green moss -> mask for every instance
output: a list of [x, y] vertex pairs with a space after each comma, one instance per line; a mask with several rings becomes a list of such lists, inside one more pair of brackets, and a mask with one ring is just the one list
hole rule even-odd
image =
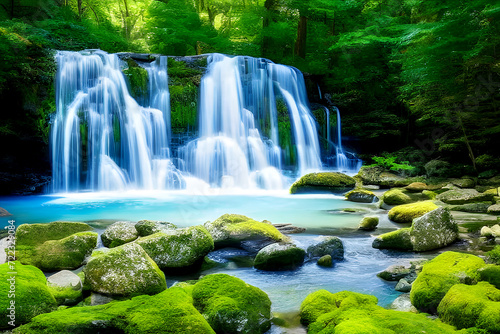
[[215, 243], [215, 247], [221, 247], [238, 244], [240, 242], [246, 240], [253, 240], [267, 238], [276, 241], [287, 241], [290, 239], [280, 232], [271, 224], [265, 221], [259, 222], [243, 215], [231, 214], [225, 214], [212, 222], [208, 222], [204, 225], [211, 235]]
[[92, 291], [105, 294], [117, 295], [155, 294], [166, 289], [165, 274], [159, 269], [157, 265], [140, 246], [134, 243], [130, 243], [104, 251], [95, 251], [92, 255], [84, 269], [85, 273], [85, 282], [90, 284]]
[[484, 266], [484, 261], [479, 257], [472, 255], [454, 252], [446, 252], [441, 254], [432, 260], [424, 264], [422, 271], [412, 285], [410, 296], [412, 304], [421, 311], [435, 313], [441, 300], [453, 285], [461, 283], [474, 284], [479, 278], [478, 269]]
[[304, 262], [305, 252], [304, 250], [292, 244], [284, 243], [274, 243], [263, 248], [258, 252], [254, 260], [254, 267], [261, 270], [281, 270], [294, 269], [299, 266]]
[[[47, 286], [46, 278], [41, 270], [33, 266], [27, 265], [22, 265], [19, 261], [0, 264], [0, 329], [13, 328], [9, 323], [12, 319], [8, 318], [11, 311], [7, 308], [11, 307], [11, 301], [15, 301], [15, 317], [14, 322], [16, 326], [27, 322], [37, 315], [55, 310], [57, 306], [56, 301]], [[10, 279], [14, 277], [14, 281]]]
[[380, 235], [373, 241], [372, 247], [380, 249], [389, 249], [408, 250], [412, 250], [413, 248], [410, 235], [410, 228], [401, 228], [401, 229]]
[[77, 304], [82, 298], [82, 289], [75, 289], [71, 287], [64, 287], [48, 286], [49, 290], [56, 300], [59, 305], [65, 304], [66, 305], [70, 305]]
[[372, 203], [376, 197], [376, 195], [372, 192], [365, 189], [358, 188], [353, 190], [352, 190], [345, 194], [345, 198], [349, 201], [365, 203]]
[[321, 173], [311, 173], [303, 176], [291, 186], [290, 191], [291, 194], [300, 193], [320, 191], [335, 192], [342, 192], [354, 188], [356, 181], [351, 177], [342, 173], [332, 172], [323, 172]]
[[473, 286], [461, 284], [454, 285], [447, 293], [439, 304], [438, 313], [442, 320], [455, 326], [459, 329], [473, 327], [484, 329], [492, 333], [500, 333], [500, 291], [492, 285], [486, 282], [480, 282]]
[[171, 115], [170, 114], [172, 131], [175, 133], [185, 133], [196, 129], [197, 121], [198, 88], [192, 83], [187, 83], [169, 86], [170, 95]]
[[123, 73], [126, 78], [129, 85], [129, 89], [131, 96], [137, 99], [146, 95], [148, 91], [148, 84], [149, 80], [147, 70], [139, 66], [130, 67], [128, 68], [123, 70]]
[[486, 281], [493, 285], [498, 289], [500, 289], [500, 265], [497, 265], [489, 264], [484, 267], [479, 269], [478, 272], [480, 276], [480, 280], [482, 281]]
[[141, 236], [146, 236], [151, 235], [155, 233], [160, 232], [167, 230], [175, 229], [176, 227], [175, 225], [169, 222], [165, 222], [145, 220], [142, 220], [135, 224], [135, 227], [140, 237]]
[[496, 245], [491, 251], [487, 252], [488, 260], [490, 262], [495, 264], [500, 265], [500, 245]]
[[422, 194], [430, 200], [434, 200], [436, 198], [437, 194], [436, 192], [429, 190], [425, 190], [421, 192], [423, 193]]
[[201, 226], [193, 226], [188, 228], [156, 233], [139, 239], [137, 242], [159, 266], [164, 269], [169, 268], [174, 268], [185, 267], [193, 265], [204, 258], [210, 251], [214, 249], [214, 242], [211, 236], [205, 228]]
[[331, 255], [325, 255], [318, 259], [317, 263], [319, 266], [326, 267], [332, 267], [333, 263]]
[[391, 209], [388, 214], [389, 218], [393, 221], [399, 223], [411, 223], [414, 218], [418, 218], [426, 213], [438, 208], [438, 206], [431, 201], [422, 201], [424, 202], [419, 202], [408, 204], [403, 205], [399, 205]]
[[[94, 232], [78, 232], [56, 240], [47, 240], [37, 245], [33, 245], [33, 241], [29, 241], [27, 245], [22, 242], [17, 244], [16, 251], [16, 258], [24, 264], [31, 264], [45, 271], [54, 271], [64, 269], [74, 269], [81, 266], [86, 256], [90, 255], [92, 249], [96, 247], [98, 234]], [[37, 232], [37, 230], [29, 232], [29, 234]], [[42, 236], [40, 239], [45, 240]], [[58, 237], [64, 234], [59, 234]]]
[[452, 189], [454, 190], [449, 190], [435, 197], [439, 200], [444, 202], [448, 204], [457, 205], [467, 204], [468, 203], [492, 201], [494, 196], [488, 193], [480, 193], [474, 189]]
[[194, 305], [204, 316], [217, 333], [263, 333], [270, 329], [270, 324], [271, 312], [270, 314], [271, 302], [267, 294], [255, 287], [248, 284], [237, 278], [224, 274], [215, 274], [206, 276], [194, 285], [192, 293]]
[[34, 246], [39, 245], [48, 240], [58, 240], [79, 232], [89, 231], [93, 230], [90, 226], [84, 223], [76, 222], [54, 222], [47, 224], [23, 224], [18, 227], [16, 231], [16, 242], [18, 246]]
[[448, 210], [443, 208], [439, 208], [426, 213], [424, 216], [414, 219], [413, 223], [410, 229], [411, 240], [414, 251], [426, 251], [441, 248], [454, 242], [458, 236], [458, 226]]
[[408, 192], [402, 189], [398, 188], [394, 188], [384, 193], [382, 199], [386, 204], [391, 205], [399, 205], [411, 203], [413, 201]]
[[15, 331], [19, 334], [44, 333], [58, 334], [105, 333], [170, 333], [174, 334], [195, 333], [214, 333], [205, 319], [193, 306], [191, 297], [181, 288], [173, 287], [154, 296], [139, 296], [127, 301], [120, 301], [98, 306], [88, 306], [71, 308], [36, 317], [28, 324], [20, 327]]
[[449, 210], [456, 211], [475, 213], [486, 213], [488, 212], [488, 208], [491, 206], [491, 202], [477, 202], [475, 203], [470, 203], [458, 205], [450, 205], [446, 206]]
[[377, 216], [364, 216], [358, 226], [359, 229], [364, 230], [369, 230], [367, 231], [375, 230], [379, 222], [379, 217]]

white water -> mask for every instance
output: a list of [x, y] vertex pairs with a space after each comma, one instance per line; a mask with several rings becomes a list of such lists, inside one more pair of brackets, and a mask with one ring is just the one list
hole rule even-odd
[[[57, 77], [57, 113], [53, 122], [51, 138], [51, 150], [53, 166], [53, 190], [57, 192], [92, 191], [155, 190], [180, 189], [187, 187], [237, 189], [285, 189], [291, 181], [284, 174], [297, 177], [309, 172], [322, 170], [322, 164], [316, 123], [309, 109], [302, 73], [294, 68], [273, 63], [266, 59], [247, 57], [229, 57], [219, 54], [209, 55], [207, 71], [201, 81], [198, 113], [199, 127], [197, 136], [176, 151], [171, 151], [170, 97], [168, 88], [167, 57], [159, 57], [155, 62], [142, 64], [148, 74], [148, 93], [140, 99], [141, 105], [130, 95], [125, 78], [121, 70], [125, 65], [117, 56], [100, 51], [69, 52], [61, 51], [56, 56], [59, 67]], [[291, 149], [294, 153], [294, 163], [284, 166], [283, 159], [284, 154], [279, 142], [277, 101], [283, 101], [290, 123]]]

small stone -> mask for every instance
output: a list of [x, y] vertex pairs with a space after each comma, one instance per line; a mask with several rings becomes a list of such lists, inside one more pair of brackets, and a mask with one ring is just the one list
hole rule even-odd
[[496, 224], [495, 226], [494, 224], [491, 228], [492, 233], [494, 237], [500, 237], [500, 225]]
[[390, 308], [397, 311], [410, 312], [417, 313], [417, 309], [411, 304], [410, 295], [409, 293], [404, 293], [397, 297], [391, 305]]
[[327, 255], [323, 256], [319, 259], [318, 259], [317, 263], [319, 266], [326, 267], [332, 267], [333, 263], [332, 261], [332, 257], [330, 255]]
[[114, 299], [114, 298], [104, 295], [98, 293], [92, 292], [91, 295], [91, 306], [94, 306], [107, 304], [113, 301]]
[[308, 255], [312, 258], [321, 257], [325, 255], [330, 255], [333, 260], [343, 260], [344, 256], [344, 250], [342, 241], [338, 237], [334, 236], [320, 236], [314, 239], [319, 242], [308, 247], [307, 250]]
[[410, 292], [411, 290], [411, 285], [406, 279], [402, 278], [403, 279], [400, 279], [395, 288], [396, 291], [405, 292]]
[[411, 270], [410, 268], [402, 265], [391, 265], [383, 271], [377, 274], [378, 277], [385, 280], [390, 281], [398, 281], [403, 278], [410, 274]]
[[494, 237], [493, 234], [493, 232], [491, 228], [487, 226], [483, 226], [481, 229], [480, 234], [483, 237], [490, 238]]
[[365, 215], [359, 224], [358, 229], [362, 230], [371, 231], [375, 230], [376, 229], [379, 222], [379, 217], [377, 216], [366, 216]]

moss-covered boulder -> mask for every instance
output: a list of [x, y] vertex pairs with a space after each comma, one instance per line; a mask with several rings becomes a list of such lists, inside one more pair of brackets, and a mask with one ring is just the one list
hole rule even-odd
[[17, 261], [0, 265], [0, 329], [11, 329], [15, 326], [29, 322], [34, 317], [40, 314], [53, 311], [57, 306], [56, 301], [49, 290], [45, 276], [41, 270], [31, 265], [24, 265]]
[[364, 216], [358, 226], [358, 229], [362, 230], [371, 231], [375, 230], [377, 228], [379, 221], [379, 217], [377, 216]]
[[332, 267], [333, 265], [333, 261], [331, 255], [325, 255], [318, 259], [317, 263], [319, 266], [326, 267]]
[[138, 238], [138, 233], [133, 222], [121, 221], [120, 222], [116, 222], [111, 225], [102, 233], [101, 238], [103, 245], [110, 248], [116, 247], [135, 240]]
[[203, 277], [192, 287], [192, 295], [194, 306], [200, 311], [216, 333], [263, 333], [269, 330], [271, 325], [271, 302], [266, 293], [256, 287], [252, 286], [237, 278], [226, 274], [214, 274]]
[[135, 224], [135, 228], [137, 231], [138, 235], [142, 237], [154, 234], [160, 232], [165, 232], [173, 229], [177, 229], [175, 225], [169, 222], [156, 221], [146, 220], [141, 220]]
[[203, 226], [194, 226], [175, 230], [167, 230], [164, 232], [159, 232], [139, 239], [137, 242], [148, 254], [156, 263], [162, 269], [186, 267], [194, 265], [200, 262], [208, 253], [214, 249], [214, 243], [212, 237]]
[[411, 242], [413, 246], [413, 251], [426, 251], [441, 248], [454, 242], [458, 236], [458, 226], [447, 209], [439, 208], [429, 212], [421, 217], [414, 219], [410, 231]]
[[311, 173], [303, 176], [290, 187], [290, 194], [303, 193], [327, 192], [340, 193], [349, 190], [355, 187], [356, 182], [354, 178], [344, 174], [336, 172], [323, 172], [319, 173]]
[[477, 256], [454, 252], [445, 252], [428, 262], [424, 264], [422, 271], [412, 285], [412, 289], [410, 295], [412, 303], [417, 309], [424, 312], [435, 313], [441, 300], [453, 285], [462, 283], [469, 284], [475, 284], [479, 278], [478, 270], [485, 265], [483, 260]]
[[412, 198], [409, 196], [408, 192], [400, 188], [395, 188], [385, 192], [382, 197], [383, 202], [388, 205], [398, 205], [407, 204], [413, 202]]
[[405, 187], [405, 189], [411, 192], [423, 192], [423, 191], [428, 189], [427, 184], [426, 184], [422, 182], [414, 182]]
[[500, 265], [489, 264], [484, 267], [479, 269], [478, 271], [479, 275], [481, 281], [485, 281], [488, 282], [493, 285], [498, 289], [500, 289]]
[[371, 167], [363, 166], [360, 170], [356, 176], [357, 179], [361, 180], [364, 185], [378, 185], [384, 187], [402, 187], [407, 186], [412, 183], [421, 181], [421, 178], [415, 177], [402, 177], [387, 171], [379, 166]]
[[381, 272], [376, 275], [382, 279], [389, 281], [398, 281], [408, 276], [411, 272], [411, 268], [403, 265], [392, 265], [387, 268]]
[[119, 301], [97, 306], [74, 307], [38, 316], [29, 323], [16, 329], [15, 334], [49, 334], [118, 333], [158, 333], [181, 334], [189, 333], [210, 334], [215, 333], [208, 323], [192, 304], [192, 299], [186, 291], [178, 287], [173, 287], [153, 296], [139, 296], [126, 301]]
[[500, 290], [486, 282], [480, 282], [476, 285], [457, 284], [450, 288], [438, 306], [438, 312], [439, 316], [443, 321], [451, 324], [459, 329], [474, 327], [485, 330], [489, 333], [500, 333]]
[[475, 181], [473, 179], [469, 178], [462, 178], [460, 179], [455, 179], [451, 180], [451, 183], [456, 186], [462, 188], [474, 188], [476, 185]]
[[317, 258], [321, 257], [325, 255], [330, 255], [333, 260], [339, 261], [344, 259], [344, 249], [342, 241], [338, 237], [334, 236], [320, 236], [315, 239], [315, 243], [307, 248], [307, 255], [311, 258]]
[[212, 222], [206, 222], [204, 226], [213, 238], [215, 248], [230, 247], [241, 247], [243, 242], [254, 241], [258, 243], [268, 243], [284, 241], [288, 241], [290, 239], [276, 229], [270, 222], [266, 221], [259, 222], [243, 215], [231, 214], [225, 214]]
[[267, 270], [271, 271], [278, 270], [286, 270], [293, 269], [303, 264], [305, 256], [305, 251], [291, 243], [275, 243], [262, 248], [256, 255], [254, 262], [254, 267], [261, 270]]
[[390, 232], [377, 236], [373, 241], [372, 246], [373, 248], [382, 249], [411, 250], [412, 250], [413, 246], [411, 242], [410, 232], [410, 228], [402, 228], [395, 231]]
[[423, 201], [409, 204], [401, 205], [396, 206], [391, 209], [388, 214], [390, 220], [399, 223], [411, 223], [414, 218], [420, 217], [426, 213], [438, 208], [438, 206], [431, 201]]
[[43, 270], [48, 272], [66, 269], [75, 269], [82, 265], [83, 261], [91, 252], [96, 247], [98, 235], [94, 232], [88, 232], [93, 229], [88, 224], [73, 222], [53, 222], [48, 224], [24, 224], [19, 226], [16, 232], [16, 257], [21, 263], [33, 265]]
[[83, 285], [80, 277], [72, 272], [67, 270], [63, 270], [52, 275], [47, 278], [47, 284], [51, 292], [55, 298], [59, 305], [74, 305], [81, 301], [82, 297], [82, 291]]
[[474, 189], [454, 189], [441, 193], [435, 198], [448, 204], [458, 205], [470, 203], [479, 202], [492, 201], [494, 196], [489, 193], [480, 193]]
[[428, 333], [440, 334], [445, 333], [456, 333], [455, 328], [442, 322], [429, 319], [425, 314], [416, 314], [385, 309], [377, 305], [377, 297], [344, 291], [333, 294], [325, 290], [320, 290], [309, 295], [302, 304], [300, 314], [302, 322], [308, 326], [308, 334], [325, 333], [348, 334], [374, 334], [403, 333], [407, 334]]
[[85, 283], [90, 285], [91, 290], [99, 293], [111, 295], [121, 295], [156, 294], [166, 289], [165, 275], [158, 267], [142, 247], [134, 243], [128, 243], [128, 244], [105, 250], [94, 251], [92, 255], [84, 269], [85, 273]]
[[496, 215], [500, 215], [500, 204], [498, 203], [491, 205], [487, 208], [487, 213]]
[[355, 202], [366, 203], [370, 203], [374, 202], [377, 198], [375, 194], [368, 190], [359, 188], [351, 191], [345, 194], [345, 198], [349, 201]]
[[500, 265], [500, 245], [498, 245], [488, 252], [487, 253], [487, 258], [489, 262], [495, 264]]
[[480, 202], [470, 203], [458, 205], [450, 205], [444, 206], [448, 209], [452, 211], [457, 211], [473, 213], [486, 213], [488, 212], [488, 208], [491, 206], [491, 202], [487, 201], [488, 202]]

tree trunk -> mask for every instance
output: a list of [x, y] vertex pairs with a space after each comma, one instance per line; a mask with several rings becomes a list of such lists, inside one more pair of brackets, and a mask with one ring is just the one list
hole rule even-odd
[[[268, 28], [271, 22], [276, 22], [277, 0], [266, 0], [264, 5], [266, 10], [263, 20], [263, 29]], [[270, 57], [270, 47], [272, 44], [272, 40], [268, 36], [264, 36], [262, 40], [261, 51], [263, 57]]]
[[78, 16], [79, 20], [81, 20], [83, 13], [82, 4], [82, 0], [77, 0], [78, 12]]
[[297, 34], [297, 38], [295, 46], [295, 54], [300, 57], [305, 59], [306, 55], [306, 48], [307, 26], [307, 17], [301, 15], [300, 18], [298, 26]]

